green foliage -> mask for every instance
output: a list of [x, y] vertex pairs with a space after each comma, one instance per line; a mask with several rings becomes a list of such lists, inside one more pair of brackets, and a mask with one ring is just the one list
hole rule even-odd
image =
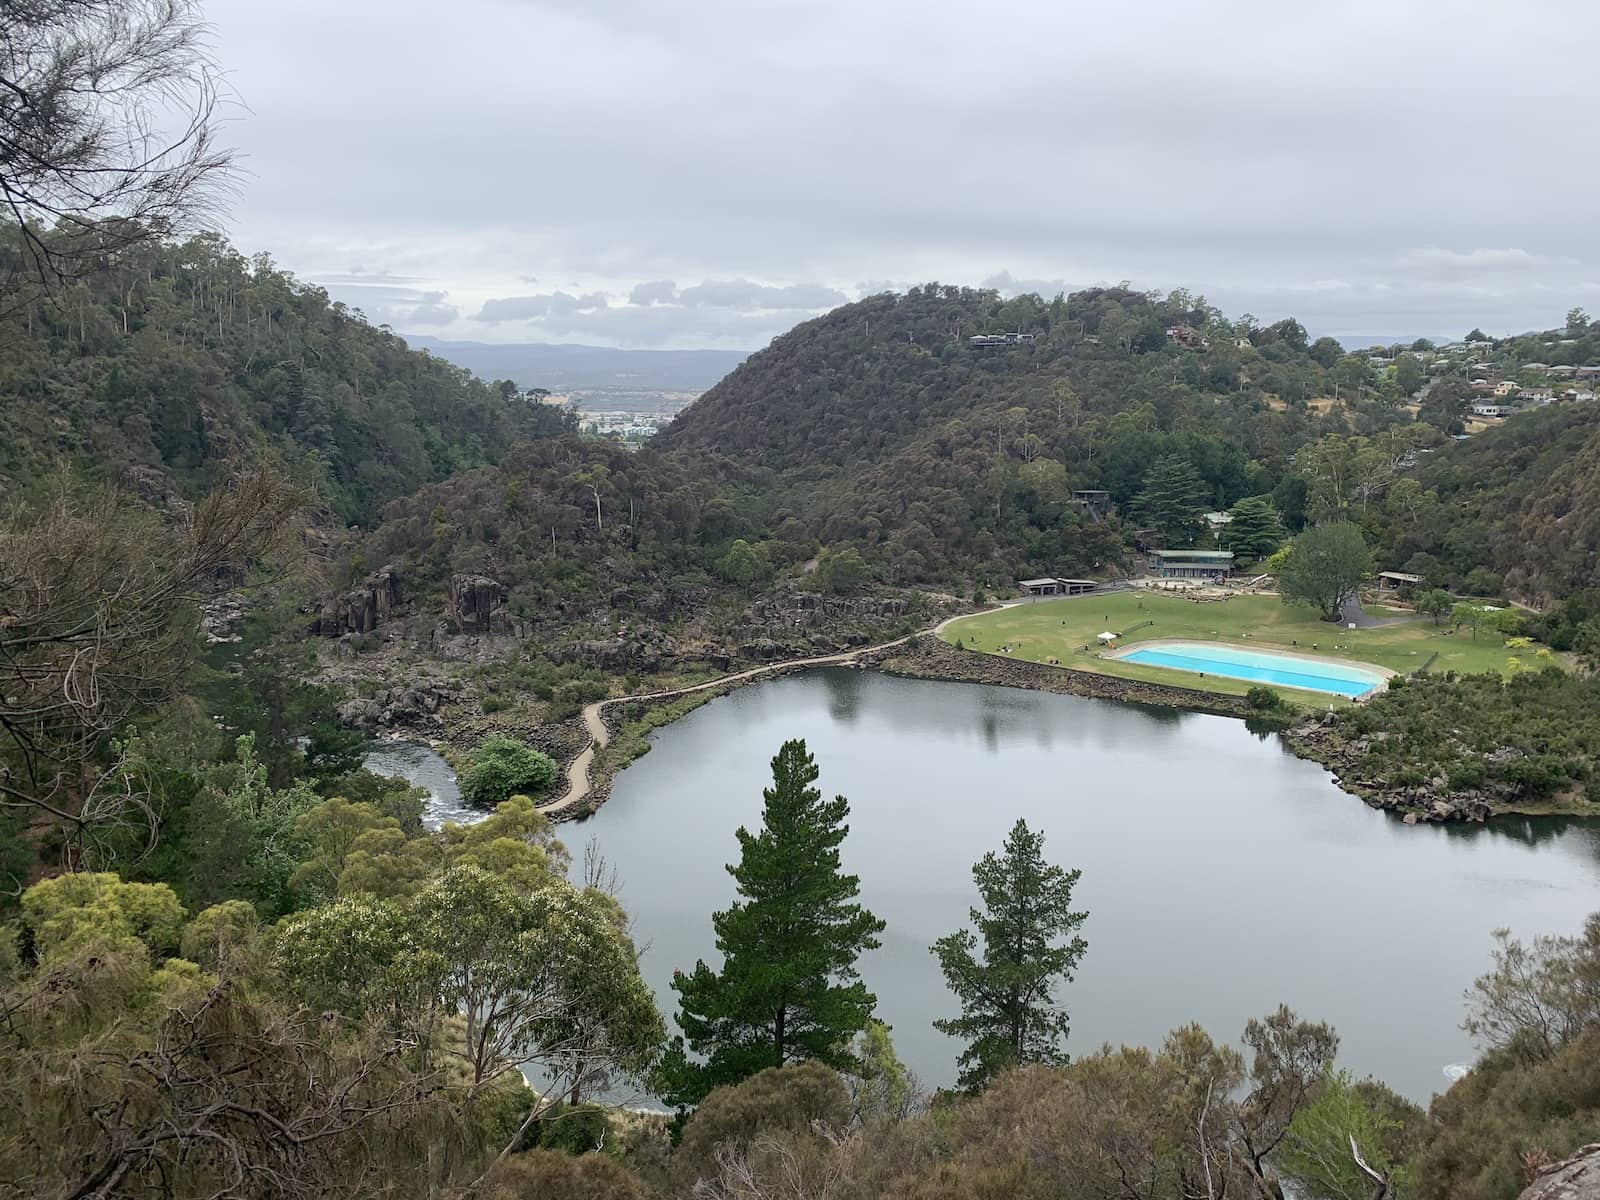
[[849, 1091], [852, 1121], [860, 1126], [874, 1121], [902, 1119], [909, 1115], [917, 1094], [913, 1077], [896, 1053], [888, 1025], [872, 1019], [858, 1036], [852, 1049], [856, 1064], [844, 1078]]
[[717, 562], [716, 569], [719, 578], [742, 587], [748, 587], [760, 580], [767, 572], [767, 564], [759, 552], [746, 539], [738, 538], [731, 543], [725, 555]]
[[[1419, 460], [1411, 476], [1421, 488], [1420, 503], [1377, 519], [1377, 542], [1387, 566], [1425, 575], [1430, 585], [1478, 595], [1497, 595], [1503, 586], [1517, 597], [1538, 603], [1600, 586], [1595, 549], [1600, 546], [1600, 427], [1592, 404], [1555, 404], [1529, 411]], [[1429, 403], [1444, 389], [1441, 383], [1429, 392]]]
[[[475, 865], [451, 866], [410, 898], [351, 897], [294, 916], [280, 926], [276, 946], [279, 965], [304, 1001], [349, 1013], [382, 1012], [420, 1036], [438, 1039], [439, 1050], [461, 1066], [475, 1095], [508, 1071], [536, 1066], [549, 1072], [559, 1093], [599, 1065], [640, 1072], [661, 1042], [661, 1024], [651, 996], [638, 973], [635, 949], [619, 926], [610, 900], [549, 875], [531, 890]], [[439, 1026], [440, 1014], [466, 1013], [461, 1025]]]
[[764, 1069], [736, 1084], [716, 1087], [707, 1094], [685, 1125], [675, 1168], [680, 1179], [690, 1184], [709, 1173], [719, 1151], [724, 1153], [746, 1147], [761, 1134], [786, 1133], [807, 1134], [817, 1129], [843, 1132], [852, 1113], [845, 1085], [837, 1072], [815, 1061]]
[[496, 1167], [484, 1184], [480, 1194], [487, 1200], [646, 1200], [649, 1193], [627, 1168], [608, 1155], [593, 1153], [575, 1155], [555, 1150], [537, 1149], [510, 1157]]
[[1404, 1124], [1373, 1109], [1347, 1072], [1339, 1071], [1324, 1077], [1314, 1102], [1295, 1116], [1277, 1161], [1282, 1171], [1296, 1186], [1296, 1194], [1308, 1200], [1368, 1200], [1373, 1191], [1373, 1181], [1357, 1165], [1351, 1150], [1352, 1139], [1361, 1152], [1366, 1164], [1389, 1179], [1395, 1195], [1408, 1195], [1411, 1183], [1408, 1171], [1396, 1168], [1394, 1148], [1401, 1140]]
[[1600, 1082], [1594, 1065], [1600, 1061], [1600, 1029], [1590, 1027], [1550, 1056], [1522, 1054], [1513, 1049], [1491, 1051], [1478, 1061], [1470, 1073], [1433, 1101], [1430, 1112], [1437, 1130], [1411, 1161], [1418, 1200], [1516, 1200], [1526, 1183], [1526, 1157], [1553, 1162], [1600, 1138]]
[[970, 918], [978, 932], [964, 930], [941, 939], [931, 948], [963, 1009], [960, 1018], [935, 1020], [934, 1027], [968, 1042], [961, 1056], [961, 1086], [978, 1091], [1001, 1070], [1024, 1063], [1066, 1062], [1061, 1045], [1069, 1033], [1069, 1015], [1052, 1001], [1055, 981], [1070, 982], [1088, 944], [1077, 932], [1089, 914], [1070, 909], [1072, 892], [1082, 872], [1048, 864], [1043, 857], [1043, 834], [1032, 832], [1020, 818], [1009, 833], [1001, 855], [989, 851], [972, 869], [985, 910], [970, 909]]
[[409, 838], [421, 833], [425, 802], [429, 794], [427, 789], [413, 785], [401, 777], [386, 777], [362, 768], [327, 780], [321, 784], [321, 790], [328, 796], [342, 798], [352, 803], [370, 804], [381, 816], [394, 819]]
[[181, 956], [204, 970], [217, 971], [228, 956], [254, 946], [263, 929], [253, 906], [244, 900], [229, 900], [203, 910], [183, 927], [179, 947]]
[[164, 884], [125, 883], [110, 873], [60, 875], [34, 884], [21, 895], [22, 918], [36, 953], [42, 958], [58, 957], [97, 942], [131, 941], [141, 944], [151, 955], [164, 956], [177, 951], [185, 916], [177, 896]]
[[669, 1062], [668, 1098], [681, 1105], [696, 1103], [715, 1086], [736, 1082], [766, 1068], [811, 1059], [839, 1068], [851, 1065], [850, 1040], [868, 1026], [876, 999], [859, 979], [855, 961], [864, 950], [875, 948], [884, 924], [856, 902], [860, 881], [841, 872], [839, 847], [847, 833], [848, 802], [841, 795], [828, 802], [814, 785], [820, 772], [802, 740], [787, 741], [772, 761], [774, 785], [764, 791], [763, 828], [755, 835], [740, 827], [741, 862], [728, 867], [742, 899], [712, 918], [723, 967], [715, 973], [701, 960], [690, 974], [676, 973], [671, 985], [681, 998], [678, 1020], [689, 1048], [706, 1059], [703, 1065], [689, 1063], [681, 1051]]
[[207, 905], [234, 898], [248, 899], [265, 919], [293, 910], [295, 903], [290, 883], [303, 858], [304, 842], [295, 829], [299, 818], [323, 800], [306, 782], [279, 790], [269, 785], [266, 765], [255, 754], [253, 734], [238, 738], [235, 761], [212, 765], [204, 772], [202, 786], [190, 807], [189, 858], [186, 894], [194, 904]]
[[1267, 559], [1278, 550], [1287, 536], [1280, 516], [1270, 496], [1244, 497], [1229, 510], [1233, 519], [1226, 527], [1224, 534], [1227, 546], [1236, 554], [1252, 560]]
[[1587, 1028], [1600, 1027], [1600, 912], [1590, 916], [1580, 934], [1572, 937], [1544, 936], [1527, 945], [1505, 929], [1495, 931], [1494, 969], [1476, 980], [1468, 994], [1469, 1012], [1463, 1026], [1479, 1044], [1495, 1050], [1515, 1050], [1524, 1055], [1551, 1056]]
[[1441, 625], [1453, 612], [1456, 603], [1450, 593], [1441, 588], [1433, 588], [1422, 592], [1415, 600], [1416, 611], [1422, 615], [1430, 616], [1436, 626]]
[[470, 804], [481, 807], [493, 807], [515, 795], [539, 796], [549, 789], [557, 774], [556, 764], [549, 756], [514, 738], [498, 735], [485, 739], [471, 754], [469, 767], [460, 775], [459, 786], [462, 797]]
[[510, 402], [460, 368], [407, 348], [401, 338], [272, 265], [265, 255], [250, 260], [213, 235], [180, 243], [147, 243], [108, 260], [55, 305], [9, 307], [0, 321], [0, 392], [9, 397], [0, 414], [0, 480], [29, 487], [58, 456], [85, 461], [112, 478], [130, 467], [166, 474], [191, 498], [211, 480], [217, 462], [233, 453], [278, 458], [347, 521], [374, 524], [384, 504], [425, 484], [498, 459], [518, 439], [565, 432], [571, 419], [547, 405]]
[[1600, 759], [1600, 680], [1549, 668], [1522, 672], [1507, 680], [1498, 675], [1443, 676], [1433, 673], [1411, 677], [1403, 688], [1389, 690], [1340, 715], [1338, 729], [1347, 744], [1362, 741], [1365, 748], [1354, 764], [1359, 777], [1380, 778], [1403, 772], [1420, 781], [1442, 774], [1464, 786], [1487, 787], [1508, 803], [1540, 802], [1586, 783]]
[[1283, 711], [1289, 707], [1279, 692], [1269, 687], [1258, 685], [1249, 688], [1245, 695], [1246, 702], [1252, 710], [1263, 713], [1273, 713]]
[[1279, 592], [1285, 602], [1301, 602], [1314, 605], [1326, 620], [1336, 620], [1346, 597], [1353, 595], [1360, 582], [1371, 570], [1371, 555], [1358, 527], [1348, 522], [1311, 527], [1295, 539], [1292, 553], [1279, 570]]
[[1134, 501], [1134, 514], [1141, 524], [1154, 529], [1162, 544], [1169, 548], [1181, 548], [1194, 544], [1202, 528], [1207, 499], [1204, 482], [1188, 458], [1170, 455], [1158, 459], [1144, 477], [1140, 491]]
[[820, 558], [816, 574], [816, 580], [819, 587], [828, 592], [841, 595], [854, 593], [862, 588], [869, 576], [868, 569], [859, 552], [853, 547], [846, 547], [841, 550], [826, 550]]

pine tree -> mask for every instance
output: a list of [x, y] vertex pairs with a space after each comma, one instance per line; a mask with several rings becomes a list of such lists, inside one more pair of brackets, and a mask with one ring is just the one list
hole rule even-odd
[[1142, 524], [1155, 530], [1170, 548], [1192, 545], [1199, 534], [1207, 502], [1205, 484], [1188, 459], [1174, 455], [1158, 459], [1143, 478], [1141, 491], [1134, 501], [1134, 514]]
[[1230, 511], [1233, 520], [1226, 526], [1225, 538], [1228, 548], [1237, 554], [1251, 560], [1265, 560], [1283, 544], [1286, 534], [1279, 514], [1270, 496], [1244, 497]]
[[1069, 1014], [1054, 1005], [1052, 991], [1056, 978], [1069, 982], [1088, 945], [1076, 932], [1089, 914], [1070, 910], [1072, 891], [1082, 873], [1046, 863], [1042, 851], [1044, 838], [1019, 819], [1007, 837], [1001, 856], [989, 851], [972, 870], [987, 911], [969, 910], [978, 934], [966, 929], [942, 938], [932, 946], [948, 984], [962, 1005], [961, 1017], [933, 1021], [935, 1028], [969, 1042], [961, 1057], [960, 1085], [977, 1092], [1002, 1069], [1024, 1063], [1064, 1063], [1067, 1059], [1060, 1045], [1069, 1034]]
[[[862, 951], [876, 948], [884, 923], [858, 903], [859, 877], [841, 873], [839, 847], [847, 833], [848, 801], [841, 795], [827, 802], [813, 785], [820, 773], [803, 740], [786, 741], [772, 762], [774, 785], [764, 791], [763, 828], [755, 835], [740, 827], [741, 862], [728, 867], [742, 899], [712, 918], [724, 966], [715, 973], [701, 960], [690, 975], [678, 973], [671, 984], [680, 997], [678, 1022], [684, 1034], [668, 1057], [661, 1084], [668, 1099], [681, 1105], [696, 1104], [713, 1087], [736, 1082], [770, 1067], [813, 1058], [841, 1070], [854, 1064], [848, 1046], [869, 1024], [877, 998], [860, 981], [855, 962]], [[706, 1062], [692, 1065], [683, 1051], [684, 1043]]]

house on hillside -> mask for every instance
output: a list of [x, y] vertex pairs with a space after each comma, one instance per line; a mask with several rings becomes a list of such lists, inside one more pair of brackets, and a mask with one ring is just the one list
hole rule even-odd
[[1168, 340], [1184, 347], [1194, 349], [1202, 348], [1206, 344], [1205, 340], [1199, 331], [1188, 325], [1175, 325], [1166, 328], [1165, 333]]
[[1495, 383], [1493, 390], [1493, 394], [1498, 397], [1504, 397], [1512, 395], [1519, 389], [1520, 385], [1516, 380], [1503, 379]]
[[1496, 400], [1484, 400], [1474, 402], [1471, 410], [1473, 415], [1481, 418], [1490, 419], [1505, 418], [1518, 410], [1515, 405]]
[[1234, 555], [1228, 550], [1156, 550], [1148, 552], [1147, 567], [1149, 573], [1159, 578], [1223, 579], [1232, 572]]
[[1523, 388], [1516, 393], [1516, 399], [1519, 404], [1541, 406], [1550, 404], [1554, 398], [1554, 394], [1551, 389]]
[[1114, 509], [1109, 491], [1090, 489], [1079, 489], [1072, 492], [1072, 503], [1083, 511], [1092, 521], [1103, 521]]

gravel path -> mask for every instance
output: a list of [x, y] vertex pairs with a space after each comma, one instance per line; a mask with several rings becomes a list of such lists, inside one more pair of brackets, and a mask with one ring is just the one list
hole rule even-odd
[[566, 772], [566, 788], [561, 797], [539, 806], [539, 811], [548, 815], [559, 814], [580, 805], [591, 793], [590, 773], [597, 752], [608, 744], [610, 736], [602, 717], [602, 710], [613, 705], [644, 701], [663, 700], [743, 682], [765, 675], [794, 669], [852, 664], [863, 656], [900, 646], [917, 636], [937, 636], [951, 622], [973, 614], [962, 614], [945, 619], [927, 630], [875, 645], [836, 654], [788, 660], [741, 671], [688, 687], [606, 699], [587, 705], [582, 711], [583, 722], [591, 738], [590, 742], [568, 765]]

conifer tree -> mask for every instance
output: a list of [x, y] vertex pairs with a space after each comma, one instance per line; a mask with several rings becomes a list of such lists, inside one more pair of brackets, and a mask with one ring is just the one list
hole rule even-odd
[[[839, 847], [847, 833], [848, 802], [842, 795], [826, 802], [814, 784], [820, 773], [803, 740], [786, 741], [772, 762], [774, 785], [765, 791], [762, 829], [755, 835], [740, 827], [741, 862], [728, 867], [742, 899], [712, 917], [724, 966], [716, 973], [701, 960], [690, 975], [678, 973], [671, 984], [681, 997], [678, 1022], [684, 1034], [668, 1057], [663, 1083], [667, 1098], [684, 1105], [697, 1103], [713, 1087], [737, 1082], [764, 1069], [812, 1058], [839, 1069], [853, 1065], [849, 1045], [869, 1025], [876, 999], [859, 978], [855, 962], [862, 951], [877, 947], [884, 923], [858, 903], [859, 877], [841, 873]], [[705, 1063], [689, 1063], [684, 1041]]]
[[1134, 500], [1133, 510], [1138, 521], [1156, 531], [1171, 549], [1193, 545], [1200, 532], [1207, 503], [1205, 484], [1190, 461], [1182, 456], [1173, 455], [1158, 459], [1143, 478], [1141, 491]]
[[1253, 561], [1267, 558], [1283, 544], [1286, 534], [1279, 514], [1269, 495], [1242, 498], [1229, 512], [1233, 519], [1226, 529], [1225, 539], [1228, 549]]
[[941, 939], [932, 947], [949, 985], [962, 1005], [961, 1017], [933, 1021], [935, 1028], [969, 1042], [961, 1057], [960, 1085], [977, 1092], [1002, 1069], [1024, 1063], [1065, 1063], [1066, 1055], [1059, 1044], [1069, 1035], [1069, 1015], [1053, 1003], [1052, 987], [1058, 978], [1069, 982], [1088, 945], [1077, 932], [1089, 914], [1070, 910], [1072, 891], [1082, 873], [1046, 863], [1042, 853], [1044, 834], [1032, 832], [1020, 818], [1009, 833], [1001, 855], [989, 851], [972, 869], [986, 911], [969, 910], [977, 933], [965, 929]]

